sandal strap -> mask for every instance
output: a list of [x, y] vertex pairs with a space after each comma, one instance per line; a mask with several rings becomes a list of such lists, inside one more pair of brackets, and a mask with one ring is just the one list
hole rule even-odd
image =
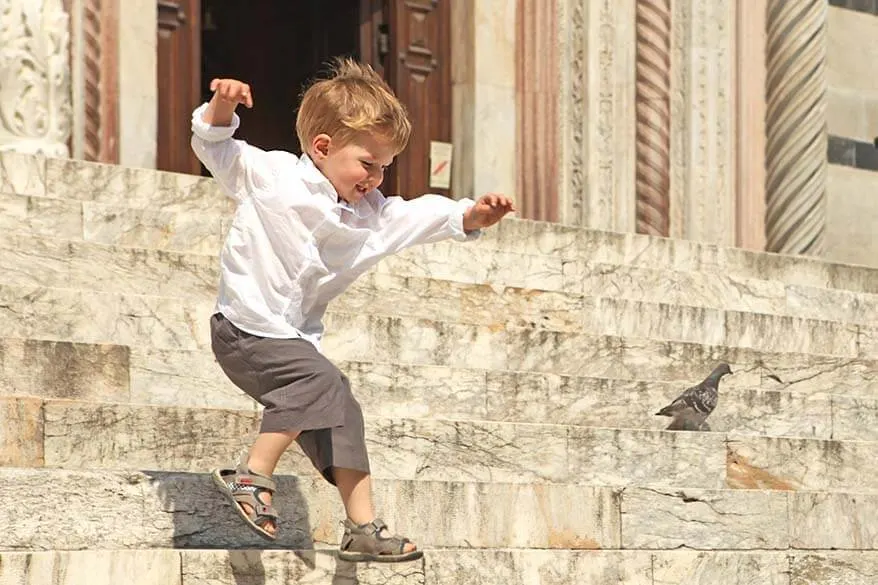
[[249, 456], [247, 451], [242, 451], [237, 465], [235, 469], [235, 475], [229, 480], [244, 485], [250, 485], [270, 490], [273, 494], [276, 490], [276, 482], [270, 477], [250, 470], [248, 466]]
[[388, 528], [384, 521], [377, 518], [370, 523], [358, 525], [348, 520], [344, 521], [345, 531], [340, 544], [340, 550], [349, 550], [356, 541], [360, 541], [358, 549], [363, 548], [367, 552], [378, 554], [403, 554], [405, 545], [411, 541], [407, 538], [396, 535], [385, 537], [380, 534]]

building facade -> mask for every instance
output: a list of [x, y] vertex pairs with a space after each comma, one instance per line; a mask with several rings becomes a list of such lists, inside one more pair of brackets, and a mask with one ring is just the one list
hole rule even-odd
[[333, 0], [303, 3], [232, 0], [0, 0], [0, 148], [194, 174], [203, 172], [188, 150], [190, 110], [209, 95], [205, 88], [213, 76], [239, 76], [253, 85], [257, 108], [243, 114], [242, 137], [265, 148], [297, 149], [293, 127], [296, 98], [303, 84], [333, 55], [354, 54], [382, 72], [409, 108], [416, 130], [410, 150], [397, 162], [387, 190], [411, 195], [427, 191], [458, 197], [499, 190], [515, 197], [525, 218], [786, 253], [815, 255], [838, 261], [878, 265], [878, 154], [873, 143], [878, 131], [878, 22], [875, 3], [817, 0]]

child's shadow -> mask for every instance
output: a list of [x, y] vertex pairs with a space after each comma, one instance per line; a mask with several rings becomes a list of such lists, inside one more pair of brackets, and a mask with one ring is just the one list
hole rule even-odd
[[[232, 573], [235, 585], [266, 585], [266, 570], [262, 558], [264, 549], [278, 549], [292, 551], [309, 570], [314, 569], [315, 555], [307, 506], [294, 476], [274, 476], [279, 486], [273, 502], [280, 516], [279, 538], [275, 541], [265, 540], [254, 533], [217, 489], [207, 474], [181, 473], [149, 471], [144, 473], [150, 478], [150, 488], [158, 497], [163, 515], [156, 520], [164, 528], [164, 523], [171, 523], [173, 532], [173, 547], [177, 549], [220, 549], [228, 551], [228, 564], [217, 562], [214, 568], [207, 567], [198, 569], [210, 572], [221, 583]], [[167, 546], [166, 542], [155, 545]]]

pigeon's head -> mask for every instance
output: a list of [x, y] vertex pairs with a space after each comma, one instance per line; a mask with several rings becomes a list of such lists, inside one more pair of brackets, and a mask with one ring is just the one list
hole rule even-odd
[[712, 375], [715, 379], [719, 379], [726, 375], [729, 375], [733, 373], [728, 363], [723, 362], [716, 367], [712, 373]]

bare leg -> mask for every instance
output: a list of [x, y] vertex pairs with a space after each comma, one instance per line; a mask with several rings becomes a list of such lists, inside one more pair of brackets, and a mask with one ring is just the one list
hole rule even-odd
[[[272, 476], [279, 460], [282, 455], [300, 433], [298, 432], [278, 432], [274, 433], [260, 433], [251, 448], [249, 454], [248, 467], [253, 472], [268, 476]], [[274, 534], [277, 528], [271, 523], [266, 523], [263, 528], [268, 532]], [[266, 493], [261, 497], [266, 505], [272, 503], [272, 496]], [[250, 512], [250, 506], [241, 503], [246, 512]]]
[[[351, 469], [335, 467], [332, 471], [348, 517], [351, 521], [359, 525], [368, 523], [375, 519], [374, 509], [372, 499], [371, 476], [361, 471]], [[414, 551], [417, 547], [411, 543], [406, 543], [404, 552]]]

